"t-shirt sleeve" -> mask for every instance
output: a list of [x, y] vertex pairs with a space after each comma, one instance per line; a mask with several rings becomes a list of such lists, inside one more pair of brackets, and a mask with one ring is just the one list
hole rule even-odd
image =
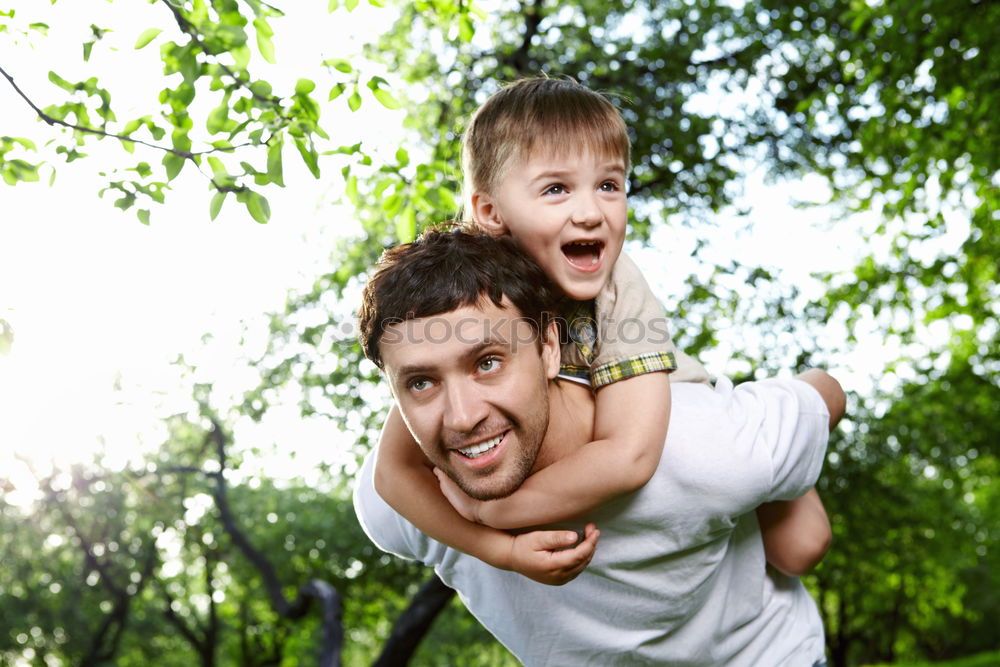
[[645, 373], [659, 371], [672, 372], [671, 381], [709, 382], [707, 371], [691, 357], [677, 350], [670, 336], [670, 330], [664, 310], [637, 266], [626, 254], [622, 253], [615, 264], [611, 278], [596, 299], [596, 311], [598, 347], [590, 370], [592, 386], [596, 389], [607, 384]]
[[374, 463], [377, 451], [373, 450], [366, 458], [356, 478], [353, 499], [356, 514], [363, 529], [375, 545], [383, 550], [406, 559], [417, 560], [433, 566], [437, 550], [444, 550], [444, 546], [427, 537], [389, 506], [374, 489], [373, 478]]
[[755, 437], [754, 448], [758, 455], [763, 455], [769, 463], [770, 485], [762, 502], [777, 500], [789, 500], [799, 497], [815, 484], [823, 465], [829, 434], [829, 415], [827, 407], [819, 393], [808, 383], [792, 379], [770, 379], [758, 382], [750, 382], [739, 385], [735, 393], [750, 397], [762, 407], [762, 417]]

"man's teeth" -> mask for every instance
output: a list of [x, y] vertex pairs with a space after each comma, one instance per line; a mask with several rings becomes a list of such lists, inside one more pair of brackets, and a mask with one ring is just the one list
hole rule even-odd
[[491, 439], [464, 449], [459, 449], [458, 451], [465, 456], [471, 458], [476, 458], [482, 455], [496, 446], [500, 443], [502, 436], [497, 436]]

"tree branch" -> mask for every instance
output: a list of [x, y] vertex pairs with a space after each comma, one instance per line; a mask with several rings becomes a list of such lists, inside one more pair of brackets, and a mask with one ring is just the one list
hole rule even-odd
[[532, 40], [539, 32], [539, 27], [543, 18], [542, 11], [542, 0], [534, 0], [529, 6], [521, 2], [521, 12], [525, 19], [525, 33], [520, 45], [516, 50], [504, 59], [520, 76], [528, 75], [528, 55]]
[[227, 462], [226, 448], [227, 440], [219, 423], [212, 417], [212, 430], [210, 435], [215, 444], [216, 454], [219, 464], [219, 471], [213, 474], [216, 482], [214, 497], [224, 527], [235, 545], [259, 572], [274, 609], [282, 617], [293, 620], [303, 617], [308, 611], [314, 598], [321, 606], [323, 639], [319, 663], [320, 667], [334, 667], [340, 665], [340, 654], [343, 643], [342, 612], [342, 601], [335, 587], [323, 580], [313, 580], [300, 587], [295, 600], [289, 603], [282, 590], [283, 586], [272, 563], [260, 551], [256, 549], [239, 526], [228, 501], [225, 473]]
[[239, 148], [255, 145], [251, 142], [225, 148], [214, 148], [209, 150], [196, 152], [179, 150], [138, 139], [125, 135], [110, 132], [86, 126], [79, 125], [55, 118], [46, 113], [33, 102], [15, 82], [12, 76], [0, 66], [0, 72], [8, 81], [21, 98], [29, 105], [42, 121], [51, 126], [61, 126], [72, 130], [107, 138], [116, 139], [120, 141], [135, 143], [172, 154], [185, 159], [192, 159], [197, 156], [215, 153], [232, 152]]
[[446, 586], [435, 573], [430, 579], [425, 582], [411, 600], [408, 606], [394, 624], [392, 632], [373, 667], [405, 667], [409, 662], [419, 643], [427, 633], [433, 621], [455, 595], [454, 589]]
[[[168, 0], [161, 0], [169, 9], [182, 32], [186, 34], [206, 55], [213, 55], [201, 39], [197, 28]], [[279, 99], [273, 96], [269, 98], [258, 94], [250, 88], [249, 83], [241, 78], [226, 65], [216, 59], [216, 64], [239, 86], [247, 91], [256, 100], [272, 105], [281, 117], [290, 120], [282, 112]]]

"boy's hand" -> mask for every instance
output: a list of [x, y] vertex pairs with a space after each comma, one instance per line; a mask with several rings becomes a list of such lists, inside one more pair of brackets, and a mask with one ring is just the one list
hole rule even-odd
[[434, 473], [438, 480], [440, 486], [441, 492], [459, 514], [467, 520], [476, 523], [483, 523], [480, 519], [479, 513], [483, 502], [474, 499], [470, 497], [461, 490], [454, 481], [438, 468], [434, 468]]
[[578, 536], [575, 532], [566, 530], [534, 531], [515, 536], [512, 544], [510, 557], [512, 570], [537, 582], [549, 585], [562, 585], [577, 577], [592, 560], [600, 533], [594, 524], [590, 523], [585, 528], [584, 539], [577, 544]]

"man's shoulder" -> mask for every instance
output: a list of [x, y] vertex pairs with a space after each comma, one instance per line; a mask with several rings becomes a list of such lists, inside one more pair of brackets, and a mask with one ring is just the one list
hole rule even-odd
[[826, 443], [824, 404], [816, 391], [804, 382], [791, 379], [772, 379], [734, 384], [722, 376], [714, 388], [698, 383], [676, 383], [671, 386], [672, 399], [671, 418], [658, 475], [704, 497], [726, 496], [727, 501], [719, 506], [749, 511], [758, 504], [770, 500], [775, 493], [786, 494], [788, 489], [813, 483], [818, 473]]

